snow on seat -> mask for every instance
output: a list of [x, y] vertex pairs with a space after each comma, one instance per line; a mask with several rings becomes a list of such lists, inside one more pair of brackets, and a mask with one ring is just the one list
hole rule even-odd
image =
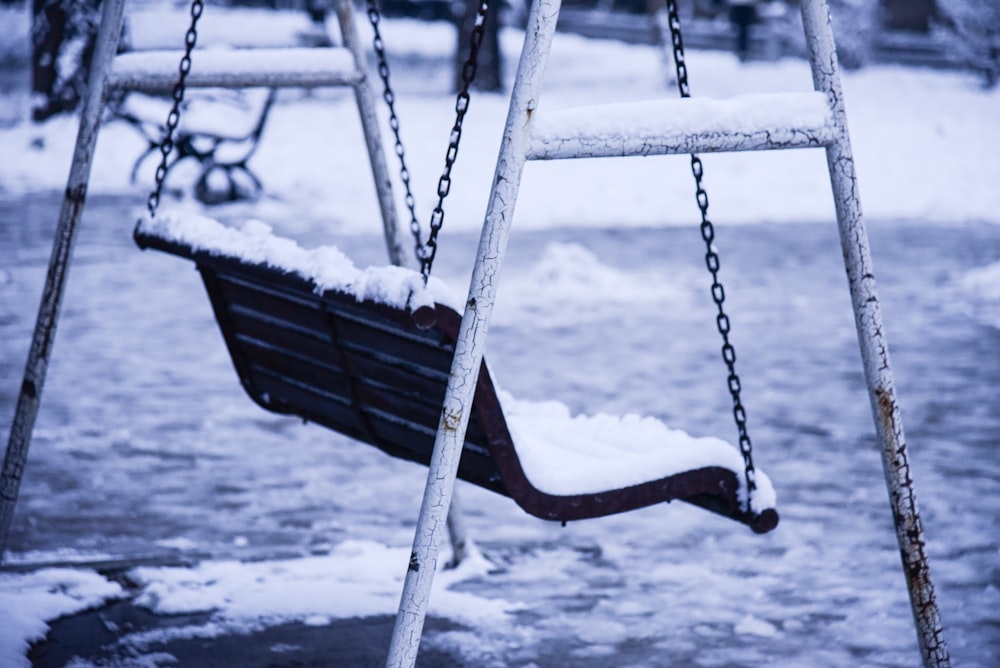
[[[742, 475], [743, 463], [740, 453], [729, 443], [714, 437], [694, 437], [681, 430], [671, 428], [656, 418], [634, 414], [619, 416], [604, 414], [573, 416], [566, 405], [557, 401], [533, 402], [518, 400], [506, 392], [500, 392], [500, 398], [519, 459], [527, 477], [539, 490], [552, 495], [596, 494], [643, 483], [652, 478], [665, 478], [690, 470], [715, 466], [725, 468]], [[758, 473], [755, 501], [762, 508], [774, 507], [775, 494], [768, 476]]]
[[799, 93], [750, 94], [727, 99], [689, 98], [608, 104], [549, 111], [539, 110], [532, 113], [530, 139], [526, 155], [529, 160], [637, 156], [819, 147], [833, 142], [835, 126], [831, 109], [822, 92]]
[[[324, 48], [286, 48], [212, 49], [198, 50], [197, 65], [192, 67], [185, 80], [186, 87], [268, 87], [272, 88], [353, 85], [364, 79], [365, 75], [358, 70], [350, 50], [340, 47]], [[177, 82], [179, 62], [184, 52], [172, 50], [128, 51], [115, 57], [107, 84], [113, 89], [157, 92], [170, 91]]]
[[[195, 260], [203, 278], [238, 375], [251, 398], [268, 410], [296, 415], [375, 446], [392, 455], [427, 465], [430, 461], [461, 318], [454, 306], [459, 302], [443, 283], [432, 277], [426, 286], [418, 273], [392, 265], [358, 270], [343, 253], [331, 245], [308, 250], [287, 239], [276, 237], [267, 225], [252, 220], [238, 230], [197, 214], [168, 212], [141, 220], [136, 231], [137, 243]], [[736, 448], [717, 438], [695, 438], [646, 416], [571, 416], [567, 407], [556, 402], [525, 402], [497, 392], [488, 366], [482, 363], [459, 469], [460, 478], [512, 498], [529, 514], [562, 522], [606, 515], [681, 498], [744, 523], [760, 533], [776, 527], [775, 493], [767, 476], [758, 470], [751, 508], [747, 510], [742, 457]]]

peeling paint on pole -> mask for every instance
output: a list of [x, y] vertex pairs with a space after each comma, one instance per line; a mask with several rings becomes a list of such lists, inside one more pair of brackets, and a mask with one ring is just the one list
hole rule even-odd
[[[825, 146], [862, 354], [903, 561], [924, 661], [927, 666], [949, 666], [930, 578], [890, 367], [851, 151], [828, 8], [824, 0], [805, 0], [801, 6], [817, 93], [789, 96], [784, 102], [749, 100], [721, 104], [685, 101], [689, 107], [676, 107], [676, 111], [696, 111], [686, 123], [676, 124], [678, 114], [650, 113], [653, 109], [637, 104], [620, 105], [619, 113], [609, 114], [606, 108], [536, 114], [540, 84], [559, 10], [558, 0], [542, 0], [533, 3], [458, 343], [414, 545], [414, 560], [407, 575], [388, 666], [412, 666], [415, 661], [445, 514], [452, 490], [476, 380], [522, 171], [526, 160], [680, 153], [702, 150], [750, 150]], [[739, 107], [770, 111], [770, 104], [795, 108], [798, 129], [782, 125], [787, 118], [781, 113], [758, 128], [741, 125]], [[722, 129], [699, 127], [706, 114], [737, 119]], [[670, 111], [677, 102], [655, 102], [658, 112]], [[650, 117], [658, 117], [654, 125], [631, 127]]]
[[407, 572], [386, 666], [411, 668], [415, 663], [448, 512], [476, 385], [497, 287], [499, 270], [505, 253], [520, 179], [526, 159], [531, 112], [535, 108], [559, 9], [558, 3], [551, 0], [536, 0], [532, 8], [514, 88], [464, 313], [458, 338], [414, 541], [411, 565]]
[[927, 559], [921, 523], [915, 496], [899, 408], [897, 403], [869, 248], [867, 232], [860, 206], [857, 179], [846, 122], [846, 116], [828, 7], [824, 0], [802, 3], [802, 14], [812, 66], [815, 89], [826, 94], [837, 124], [837, 137], [827, 148], [827, 158], [859, 341], [878, 439], [881, 446], [883, 467], [922, 657], [925, 666], [942, 668], [950, 665]]

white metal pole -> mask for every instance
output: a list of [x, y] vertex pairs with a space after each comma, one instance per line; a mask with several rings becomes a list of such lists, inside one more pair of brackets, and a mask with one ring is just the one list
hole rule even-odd
[[[383, 224], [383, 230], [389, 261], [394, 265], [418, 269], [414, 253], [406, 252], [406, 236], [400, 226], [392, 189], [392, 183], [386, 162], [384, 149], [366, 63], [354, 20], [354, 14], [350, 0], [338, 0], [337, 14], [344, 43], [353, 55], [356, 69], [364, 76], [353, 86], [369, 157]], [[465, 558], [470, 542], [460, 508], [453, 497], [447, 520], [448, 531], [453, 553], [452, 564], [457, 565]]]
[[2, 560], [40, 402], [77, 230], [84, 206], [91, 167], [107, 91], [107, 76], [118, 47], [125, 0], [107, 0], [104, 4], [88, 82], [88, 91], [84, 98], [76, 143], [34, 331], [0, 478], [0, 560]]
[[468, 422], [495, 297], [500, 267], [506, 248], [519, 182], [523, 168], [531, 117], [539, 95], [541, 81], [559, 10], [559, 0], [535, 0], [531, 10], [497, 165], [455, 353], [408, 568], [387, 662], [393, 668], [414, 666], [417, 655], [439, 551]]
[[390, 262], [398, 266], [413, 265], [406, 260], [409, 256], [404, 249], [404, 241], [399, 225], [392, 189], [392, 184], [386, 163], [384, 150], [371, 88], [367, 74], [366, 60], [361, 49], [350, 0], [338, 0], [336, 11], [344, 44], [350, 51], [354, 59], [356, 69], [364, 75], [353, 87], [361, 121], [383, 223], [383, 230]]
[[841, 242], [851, 293], [859, 341], [877, 435], [881, 446], [883, 467], [922, 657], [925, 666], [942, 668], [950, 665], [927, 559], [922, 527], [914, 491], [900, 411], [897, 401], [872, 264], [866, 227], [861, 211], [856, 174], [850, 143], [830, 16], [826, 0], [811, 0], [802, 3], [801, 8], [816, 90], [826, 93], [832, 108], [837, 127], [835, 140], [827, 147], [827, 158], [834, 196]]

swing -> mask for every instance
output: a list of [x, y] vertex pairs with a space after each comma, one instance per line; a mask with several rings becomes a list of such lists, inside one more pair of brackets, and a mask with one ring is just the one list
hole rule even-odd
[[[200, 273], [241, 384], [252, 399], [266, 410], [301, 417], [376, 447], [393, 456], [429, 465], [438, 428], [461, 318], [445, 288], [430, 276], [453, 164], [457, 151], [487, 5], [482, 1], [469, 58], [463, 70], [463, 87], [427, 243], [421, 243], [399, 133], [374, 1], [367, 7], [375, 33], [375, 45], [411, 215], [421, 272], [390, 266], [359, 271], [332, 246], [306, 252], [290, 240], [275, 238], [263, 224], [250, 224], [240, 231], [199, 216], [156, 213], [168, 152], [164, 150], [156, 188], [149, 199], [149, 213], [136, 226], [135, 237], [139, 247], [156, 249], [193, 261]], [[772, 530], [778, 522], [769, 480], [753, 469], [739, 394], [739, 380], [732, 368], [734, 354], [720, 323], [740, 434], [740, 451], [716, 439], [692, 439], [651, 420], [645, 423], [646, 440], [675, 440], [687, 447], [679, 461], [656, 454], [667, 454], [666, 442], [620, 449], [611, 460], [595, 461], [588, 471], [570, 454], [558, 462], [546, 453], [547, 444], [516, 427], [519, 403], [497, 391], [486, 362], [482, 362], [458, 470], [460, 479], [511, 498], [527, 513], [545, 519], [563, 522], [604, 516], [679, 499], [746, 524], [758, 534]], [[720, 290], [716, 255], [713, 294], [723, 319]], [[597, 423], [588, 421], [573, 433], [589, 435]], [[177, 121], [175, 113], [167, 122], [167, 145]], [[183, 70], [174, 99], [183, 97]], [[612, 422], [605, 431], [621, 433], [621, 424]], [[571, 453], [574, 444], [556, 444]], [[561, 419], [556, 431], [573, 420]], [[560, 477], [558, 468], [575, 474]]]

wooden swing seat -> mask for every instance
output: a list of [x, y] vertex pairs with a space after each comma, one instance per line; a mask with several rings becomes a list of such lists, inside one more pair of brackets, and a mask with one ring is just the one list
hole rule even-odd
[[[207, 289], [215, 315], [243, 387], [255, 402], [271, 412], [295, 415], [374, 446], [391, 455], [426, 465], [430, 462], [461, 318], [455, 310], [439, 303], [413, 312], [332, 289], [318, 291], [315, 282], [288, 270], [208, 251], [140, 228], [136, 232], [136, 243], [194, 261]], [[736, 496], [741, 482], [735, 471], [719, 466], [708, 466], [600, 493], [557, 495], [539, 490], [525, 475], [487, 365], [482, 364], [458, 474], [463, 480], [511, 498], [528, 513], [547, 520], [566, 521], [598, 517], [679, 499], [744, 523], [760, 534], [776, 527], [779, 515], [772, 507], [758, 514], [742, 510]]]

